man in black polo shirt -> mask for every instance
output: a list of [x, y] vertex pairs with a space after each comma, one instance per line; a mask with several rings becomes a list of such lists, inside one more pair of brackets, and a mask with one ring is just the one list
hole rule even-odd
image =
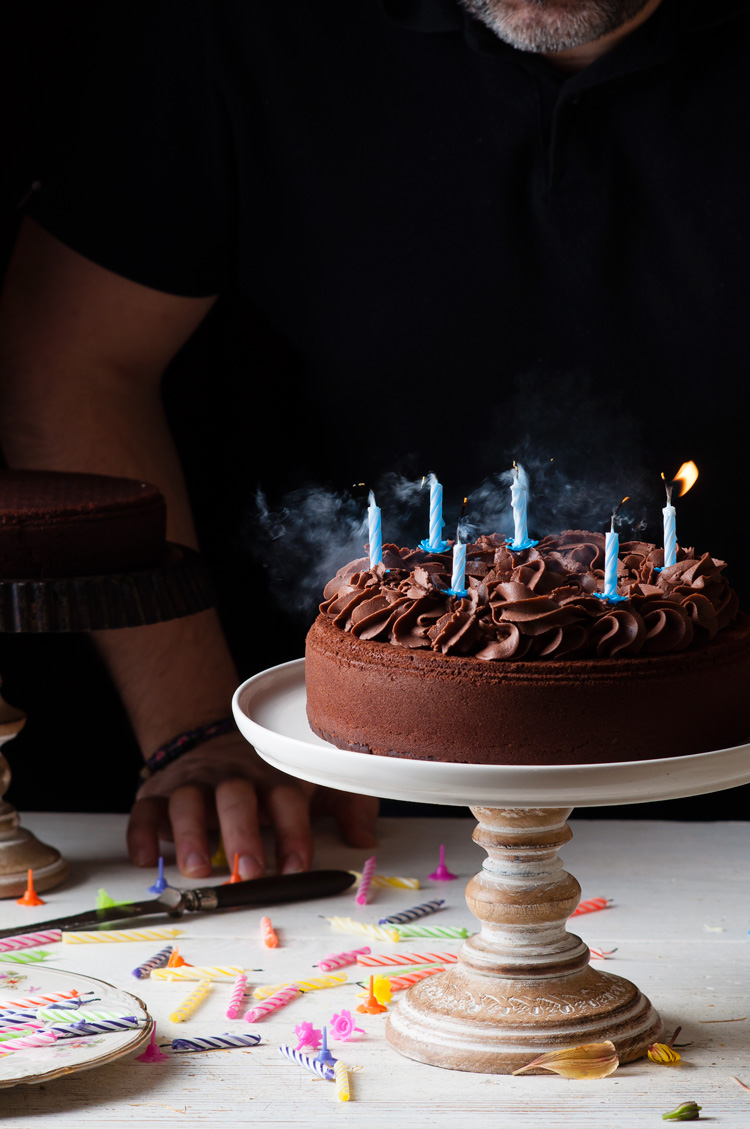
[[[736, 562], [740, 543], [732, 496], [746, 348], [749, 167], [744, 108], [750, 4], [741, 0], [568, 0], [369, 0], [248, 4], [241, 0], [151, 0], [105, 6], [99, 53], [76, 139], [30, 204], [5, 289], [2, 442], [9, 465], [95, 471], [154, 480], [168, 496], [171, 540], [197, 543], [183, 475], [158, 394], [163, 372], [208, 314], [230, 322], [234, 346], [190, 391], [171, 383], [172, 424], [178, 434], [205, 552], [227, 571], [219, 527], [234, 524], [260, 478], [283, 490], [310, 476], [341, 484], [377, 478], [384, 468], [434, 469], [459, 492], [528, 451], [563, 464], [575, 507], [557, 506], [558, 526], [601, 524], [606, 514], [588, 499], [584, 483], [599, 484], [612, 499], [639, 492], [644, 509], [659, 515], [658, 473], [693, 457], [703, 469], [705, 510], [682, 535]], [[148, 781], [133, 811], [128, 842], [135, 862], [152, 866], [168, 808], [183, 874], [208, 874], [206, 818], [215, 803], [227, 850], [249, 878], [264, 868], [256, 814], [261, 804], [275, 825], [282, 869], [309, 865], [308, 788], [271, 775], [235, 736], [226, 734], [197, 749]], [[221, 715], [239, 677], [216, 617], [210, 614], [99, 639], [145, 756], [178, 734]], [[255, 661], [278, 654], [255, 579], [224, 602], [224, 623], [240, 653], [245, 632], [262, 625]], [[372, 843], [373, 801], [340, 796], [334, 801], [343, 833], [356, 846]], [[206, 458], [211, 419], [222, 434]]]

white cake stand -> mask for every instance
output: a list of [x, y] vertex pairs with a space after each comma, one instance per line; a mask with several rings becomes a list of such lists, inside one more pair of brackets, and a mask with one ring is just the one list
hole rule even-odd
[[407, 1057], [442, 1067], [487, 1073], [509, 1073], [542, 1053], [561, 1047], [612, 1039], [623, 1063], [641, 1057], [661, 1032], [661, 1020], [646, 997], [629, 980], [590, 968], [588, 946], [564, 928], [580, 897], [580, 884], [564, 871], [556, 853], [572, 836], [566, 821], [574, 806], [613, 805], [671, 799], [726, 789], [750, 782], [750, 745], [689, 756], [640, 762], [554, 766], [492, 766], [384, 758], [340, 750], [314, 735], [307, 722], [303, 659], [266, 670], [243, 683], [234, 694], [233, 712], [241, 732], [267, 762], [285, 772], [317, 784], [387, 798], [470, 807], [478, 822], [473, 838], [489, 853], [482, 870], [466, 887], [467, 904], [480, 923], [479, 931], [463, 944], [457, 965], [410, 988], [390, 1015], [387, 1031], [389, 1042]]

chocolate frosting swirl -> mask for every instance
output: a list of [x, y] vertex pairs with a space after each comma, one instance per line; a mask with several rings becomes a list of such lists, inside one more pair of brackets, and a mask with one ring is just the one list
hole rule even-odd
[[460, 599], [449, 594], [452, 566], [451, 552], [436, 554], [384, 545], [382, 563], [371, 569], [367, 557], [346, 564], [326, 585], [320, 611], [338, 627], [362, 639], [386, 642], [407, 649], [430, 649], [448, 655], [469, 655], [488, 661], [512, 661], [570, 657], [616, 658], [676, 652], [705, 643], [736, 620], [739, 600], [723, 574], [725, 562], [681, 548], [675, 565], [663, 568], [663, 550], [645, 541], [621, 542], [618, 567], [618, 590], [628, 601], [613, 605], [596, 595], [604, 590], [604, 534], [582, 531], [567, 531], [543, 539], [535, 548], [512, 554], [499, 534], [486, 535], [467, 547], [467, 595]]

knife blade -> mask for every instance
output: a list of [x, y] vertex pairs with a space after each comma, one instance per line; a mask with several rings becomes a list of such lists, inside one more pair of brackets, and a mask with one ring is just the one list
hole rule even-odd
[[92, 910], [32, 924], [0, 929], [0, 939], [20, 935], [30, 931], [39, 932], [52, 929], [67, 931], [104, 929], [113, 922], [158, 915], [180, 918], [184, 913], [209, 912], [233, 908], [269, 905], [313, 899], [337, 894], [351, 887], [356, 880], [355, 875], [349, 871], [329, 869], [274, 876], [269, 876], [223, 885], [184, 890], [168, 887], [155, 899]]

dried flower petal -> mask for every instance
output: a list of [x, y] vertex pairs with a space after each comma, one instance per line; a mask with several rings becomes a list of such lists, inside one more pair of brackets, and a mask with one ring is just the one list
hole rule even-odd
[[656, 1063], [663, 1064], [675, 1064], [681, 1060], [680, 1054], [669, 1045], [662, 1043], [655, 1043], [648, 1048], [647, 1055], [650, 1060]]
[[689, 1101], [681, 1104], [673, 1110], [662, 1115], [662, 1120], [677, 1120], [681, 1121], [698, 1120], [700, 1112], [702, 1108], [693, 1101]]
[[516, 1075], [532, 1069], [542, 1068], [554, 1072], [563, 1077], [574, 1079], [593, 1079], [606, 1077], [617, 1069], [619, 1062], [617, 1050], [611, 1040], [600, 1043], [592, 1043], [545, 1053], [523, 1067], [512, 1072]]

